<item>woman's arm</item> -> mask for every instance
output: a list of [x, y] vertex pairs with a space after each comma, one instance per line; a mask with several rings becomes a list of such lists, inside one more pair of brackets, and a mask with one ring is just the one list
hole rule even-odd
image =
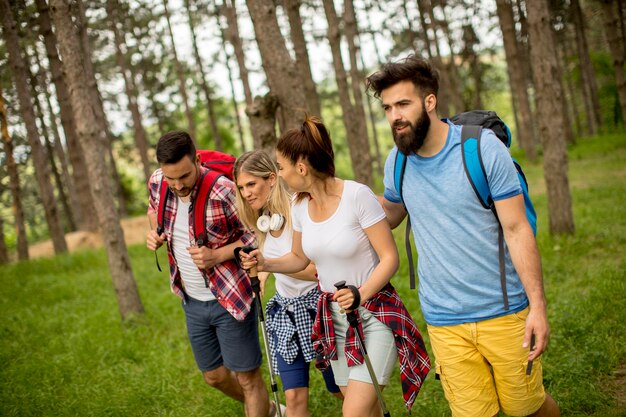
[[248, 269], [256, 267], [259, 272], [263, 271], [268, 272], [277, 272], [285, 274], [294, 274], [302, 271], [309, 266], [310, 261], [303, 253], [301, 242], [302, 237], [301, 232], [293, 231], [292, 250], [288, 253], [279, 258], [265, 259], [260, 250], [256, 249], [247, 254], [242, 251], [240, 254], [244, 269]]
[[[364, 231], [377, 254], [380, 260], [379, 264], [375, 268], [370, 276], [359, 290], [361, 298], [361, 304], [373, 296], [388, 283], [393, 275], [398, 270], [399, 258], [397, 248], [391, 232], [390, 226], [385, 218], [377, 223], [363, 230]], [[334, 298], [342, 308], [347, 309], [352, 305], [354, 298], [352, 292], [348, 289], [343, 289], [336, 293]]]

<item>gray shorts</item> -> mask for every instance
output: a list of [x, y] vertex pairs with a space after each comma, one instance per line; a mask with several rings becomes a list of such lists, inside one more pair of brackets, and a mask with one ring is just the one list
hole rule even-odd
[[186, 319], [188, 335], [198, 368], [203, 372], [215, 369], [222, 365], [233, 372], [247, 372], [260, 367], [262, 360], [258, 331], [256, 302], [244, 321], [238, 321], [215, 300], [209, 301], [200, 301], [186, 296], [186, 302], [182, 303]]
[[[358, 311], [362, 324], [366, 349], [379, 384], [387, 386], [397, 360], [397, 353], [392, 330], [376, 319], [371, 312], [363, 307], [359, 307]], [[340, 386], [347, 386], [349, 379], [365, 382], [373, 383], [365, 363], [348, 368], [344, 351], [346, 332], [349, 326], [346, 315], [339, 312], [340, 308], [336, 302], [330, 303], [336, 338], [336, 345], [338, 360], [331, 362], [336, 384]]]

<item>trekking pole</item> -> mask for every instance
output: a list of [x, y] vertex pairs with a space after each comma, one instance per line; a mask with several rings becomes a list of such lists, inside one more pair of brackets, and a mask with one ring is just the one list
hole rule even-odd
[[[282, 417], [282, 413], [278, 395], [278, 386], [275, 377], [269, 346], [265, 319], [260, 292], [260, 281], [258, 278], [257, 267], [252, 267], [248, 271], [257, 306], [259, 320], [261, 325], [262, 334], [264, 342], [265, 350], [270, 377], [271, 387], [273, 393], [277, 415], [278, 417]], [[235, 256], [238, 261], [239, 259], [239, 251], [242, 251], [247, 254], [256, 248], [249, 246], [244, 247], [235, 249]]]
[[[383, 397], [382, 392], [377, 379], [365, 346], [364, 339], [361, 335], [358, 328], [358, 319], [354, 311], [346, 312], [347, 319], [351, 327], [353, 327], [355, 333], [361, 347], [365, 363], [376, 392], [381, 409], [384, 417], [391, 417]], [[337, 290], [348, 288], [345, 281], [343, 280], [334, 284]]]

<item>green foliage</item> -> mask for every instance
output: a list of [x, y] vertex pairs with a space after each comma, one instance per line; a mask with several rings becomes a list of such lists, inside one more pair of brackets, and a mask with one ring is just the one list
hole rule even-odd
[[[130, 247], [133, 268], [146, 313], [121, 324], [104, 251], [86, 251], [0, 267], [0, 314], [3, 318], [0, 343], [0, 415], [74, 416], [198, 415], [243, 416], [242, 406], [206, 386], [196, 368], [186, 335], [183, 313], [177, 298], [170, 294], [167, 272], [156, 272], [153, 254], [142, 245]], [[626, 134], [580, 140], [570, 151], [570, 175], [577, 232], [572, 236], [549, 236], [547, 222], [547, 204], [540, 162], [533, 164], [523, 161], [539, 216], [538, 241], [542, 255], [552, 339], [543, 361], [546, 388], [560, 404], [563, 416], [620, 416], [625, 411], [617, 403], [614, 391], [617, 386], [615, 369], [626, 362], [624, 335], [626, 316], [625, 282], [626, 218], [622, 215], [626, 190]], [[413, 416], [448, 416], [449, 411], [439, 383], [432, 374], [427, 379], [413, 410]], [[320, 373], [311, 369], [312, 381], [310, 407], [313, 416], [340, 416], [340, 403], [326, 393]], [[422, 331], [426, 329], [415, 291], [409, 290], [407, 265], [404, 250], [400, 248], [401, 266], [394, 283]], [[397, 368], [384, 394], [392, 415], [404, 415]], [[403, 226], [394, 231], [399, 248], [404, 245]], [[162, 249], [159, 254], [162, 265], [167, 262]], [[269, 285], [265, 300], [273, 293]]]

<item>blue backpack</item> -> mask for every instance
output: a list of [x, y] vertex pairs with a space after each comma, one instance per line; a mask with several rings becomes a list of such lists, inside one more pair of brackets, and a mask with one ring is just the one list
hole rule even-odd
[[[467, 177], [474, 190], [479, 201], [484, 208], [491, 210], [498, 220], [497, 214], [482, 161], [480, 149], [481, 134], [483, 128], [491, 129], [494, 133], [508, 148], [511, 144], [511, 134], [509, 129], [494, 111], [477, 110], [461, 113], [449, 119], [456, 125], [462, 125], [461, 143], [463, 163]], [[527, 218], [536, 235], [536, 213], [529, 196], [527, 181], [521, 167], [516, 160], [512, 158], [517, 171], [520, 184], [522, 188]], [[503, 231], [500, 225], [498, 240], [500, 277], [505, 309], [509, 308], [506, 286], [506, 281]], [[399, 151], [396, 155], [394, 170], [394, 185], [402, 201], [404, 202], [402, 192], [403, 178], [407, 160], [406, 155]], [[410, 215], [406, 224], [405, 243], [409, 262], [410, 284], [411, 289], [415, 289], [415, 274], [410, 239]]]

